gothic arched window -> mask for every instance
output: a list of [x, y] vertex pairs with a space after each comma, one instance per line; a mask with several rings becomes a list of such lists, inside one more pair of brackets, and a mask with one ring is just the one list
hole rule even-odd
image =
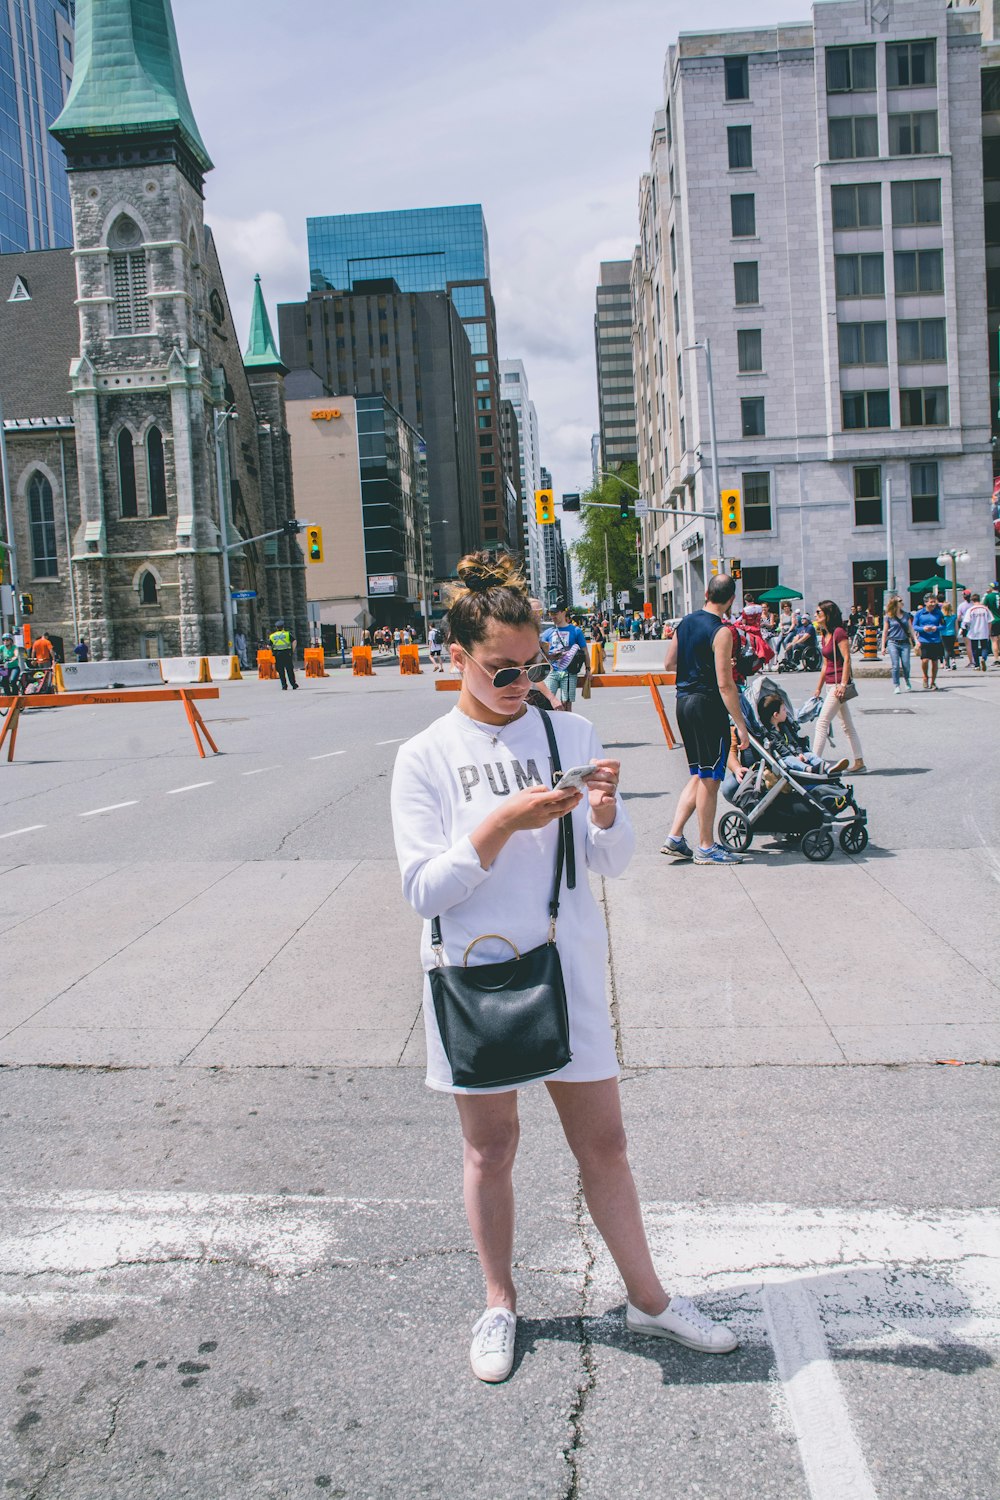
[[52, 486], [47, 477], [37, 470], [28, 481], [27, 493], [32, 555], [32, 575], [38, 578], [58, 576], [58, 563]]
[[145, 251], [142, 247], [142, 232], [137, 223], [126, 214], [121, 214], [115, 221], [109, 234], [110, 267], [114, 317], [114, 332], [118, 334], [144, 333], [151, 330], [151, 306], [148, 296], [147, 263]]
[[152, 573], [144, 571], [140, 577], [139, 586], [139, 597], [141, 605], [156, 605], [158, 601], [157, 583]]
[[138, 513], [134, 449], [132, 434], [128, 428], [122, 428], [117, 443], [121, 516], [125, 518], [135, 518]]
[[151, 516], [167, 516], [167, 497], [163, 440], [159, 427], [153, 426], [149, 430], [146, 440], [146, 450], [149, 500], [149, 512]]

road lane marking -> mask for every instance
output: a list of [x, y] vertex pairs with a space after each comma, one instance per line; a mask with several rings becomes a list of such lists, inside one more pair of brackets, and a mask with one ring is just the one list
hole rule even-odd
[[376, 747], [402, 743], [408, 736], [404, 736], [377, 742], [376, 743]]
[[94, 809], [81, 813], [77, 816], [84, 817], [89, 817], [137, 804], [139, 799], [133, 799], [131, 800]]
[[164, 795], [176, 795], [185, 792], [214, 784], [214, 781], [208, 780], [198, 783], [191, 784], [177, 788], [169, 790]]
[[308, 757], [312, 761], [316, 761], [342, 755], [346, 753], [345, 749], [334, 751]]
[[855, 1433], [840, 1382], [833, 1366], [814, 1297], [800, 1281], [785, 1285], [771, 1284], [762, 1288], [762, 1307], [779, 1377], [782, 1383], [805, 1476], [812, 1500], [877, 1500], [877, 1492]]
[[281, 769], [281, 765], [268, 766], [270, 767], [259, 768], [242, 772], [241, 774], [248, 777], [266, 773], [274, 770]]
[[12, 830], [1, 835], [0, 838], [5, 839], [29, 832], [45, 828], [48, 825], [42, 824], [30, 825], [20, 829]]

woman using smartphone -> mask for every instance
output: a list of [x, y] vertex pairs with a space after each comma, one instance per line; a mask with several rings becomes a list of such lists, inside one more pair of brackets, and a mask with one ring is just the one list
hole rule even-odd
[[[618, 793], [619, 762], [605, 758], [591, 723], [577, 716], [551, 716], [563, 766], [596, 765], [585, 791], [553, 789], [548, 742], [540, 712], [525, 703], [529, 688], [550, 670], [540, 650], [538, 620], [512, 558], [479, 552], [462, 559], [448, 614], [449, 650], [463, 681], [457, 705], [399, 749], [392, 784], [393, 828], [405, 897], [425, 920], [421, 954], [425, 972], [434, 965], [430, 921], [440, 916], [445, 963], [458, 966], [473, 942], [473, 963], [501, 962], [546, 942], [560, 819], [570, 813], [579, 875], [573, 890], [563, 883], [556, 935], [568, 1002], [571, 1061], [544, 1080], [579, 1168], [588, 1207], [622, 1275], [628, 1295], [626, 1322], [632, 1333], [670, 1338], [702, 1352], [727, 1353], [738, 1341], [685, 1298], [668, 1296], [653, 1266], [627, 1154], [619, 1097], [617, 1057], [604, 986], [606, 939], [602, 915], [589, 889], [586, 869], [611, 877], [622, 874], [633, 852], [634, 835]], [[455, 1095], [463, 1138], [465, 1207], [485, 1279], [486, 1309], [474, 1325], [470, 1357], [474, 1374], [488, 1383], [507, 1379], [514, 1360], [516, 1293], [513, 1279], [514, 1207], [512, 1172], [519, 1136], [517, 1085], [475, 1090], [454, 1085], [425, 974], [424, 1007], [429, 1087]]]

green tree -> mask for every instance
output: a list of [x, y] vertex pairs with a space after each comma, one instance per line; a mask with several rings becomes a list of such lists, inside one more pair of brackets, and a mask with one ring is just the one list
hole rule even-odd
[[621, 469], [622, 484], [617, 477], [606, 477], [580, 497], [583, 534], [571, 547], [581, 592], [595, 593], [599, 600], [606, 596], [608, 571], [615, 606], [620, 591], [628, 590], [634, 605], [641, 597], [641, 589], [636, 586], [639, 565], [636, 548], [639, 524], [632, 508], [627, 520], [621, 520], [619, 507], [623, 497], [633, 507], [636, 497], [632, 486], [638, 486], [638, 473], [636, 464], [625, 464]]

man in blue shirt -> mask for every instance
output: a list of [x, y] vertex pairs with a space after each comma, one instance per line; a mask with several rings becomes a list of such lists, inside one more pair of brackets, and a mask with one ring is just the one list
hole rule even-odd
[[919, 647], [924, 690], [938, 691], [936, 680], [939, 664], [943, 659], [943, 646], [942, 637], [943, 615], [938, 601], [933, 594], [927, 594], [920, 609], [913, 616], [912, 625]]
[[552, 608], [553, 625], [541, 632], [541, 645], [552, 666], [545, 684], [552, 696], [559, 700], [559, 707], [571, 713], [575, 699], [578, 675], [586, 676], [589, 669], [586, 637], [580, 628], [569, 621], [565, 602], [559, 601]]

